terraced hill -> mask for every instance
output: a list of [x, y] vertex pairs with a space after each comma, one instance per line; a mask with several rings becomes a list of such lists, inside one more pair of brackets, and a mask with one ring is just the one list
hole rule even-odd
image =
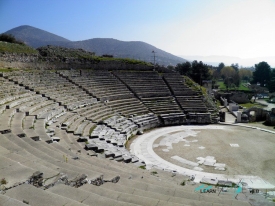
[[185, 82], [185, 78], [173, 73], [161, 74], [155, 71], [64, 70], [50, 71], [30, 70], [32, 71], [14, 71], [6, 73], [1, 73], [0, 80], [1, 89], [0, 98], [0, 144], [1, 184], [0, 205], [7, 205], [74, 205], [221, 205], [227, 206], [250, 205], [245, 201], [236, 200], [232, 194], [223, 193], [219, 196], [200, 193], [195, 191], [196, 186], [189, 184], [188, 178], [169, 171], [151, 171], [143, 170], [146, 166], [142, 160], [136, 157], [126, 150], [124, 145], [131, 137], [146, 130], [162, 126], [195, 123], [210, 123], [216, 119], [210, 115], [215, 109], [206, 104], [207, 99], [201, 93], [190, 88]]

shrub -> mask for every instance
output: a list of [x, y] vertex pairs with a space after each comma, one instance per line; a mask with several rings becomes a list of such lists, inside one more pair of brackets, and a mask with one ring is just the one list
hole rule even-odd
[[185, 186], [186, 182], [185, 184], [185, 181], [183, 181], [179, 184], [182, 186]]
[[0, 183], [3, 185], [7, 184], [7, 180], [4, 178], [2, 178]]
[[21, 41], [16, 40], [16, 39], [13, 35], [9, 34], [0, 34], [0, 41], [6, 42], [19, 44], [23, 45], [25, 44]]
[[145, 169], [146, 169], [146, 166], [141, 166], [138, 168]]

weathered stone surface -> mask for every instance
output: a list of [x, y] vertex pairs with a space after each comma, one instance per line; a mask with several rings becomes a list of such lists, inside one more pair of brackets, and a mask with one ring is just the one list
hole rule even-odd
[[270, 125], [271, 126], [275, 126], [275, 108], [272, 108], [271, 112], [266, 115], [266, 124]]
[[89, 183], [94, 185], [99, 186], [103, 184], [104, 184], [103, 175], [101, 175], [101, 176], [93, 180], [89, 180], [91, 181]]
[[71, 187], [75, 187], [77, 188], [87, 183], [88, 182], [86, 178], [87, 178], [87, 175], [85, 174], [83, 174], [77, 177], [72, 180], [70, 180], [66, 183], [64, 184], [71, 186]]
[[34, 172], [36, 173], [32, 173], [34, 174], [30, 177], [29, 178], [28, 182], [36, 187], [40, 187], [43, 186], [43, 173], [39, 171]]

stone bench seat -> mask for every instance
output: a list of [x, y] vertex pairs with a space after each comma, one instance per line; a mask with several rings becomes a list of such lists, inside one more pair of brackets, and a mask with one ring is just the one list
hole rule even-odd
[[[72, 162], [69, 160], [66, 164], [62, 164], [61, 162], [64, 155], [64, 153], [61, 153], [52, 148], [50, 145], [45, 142], [41, 141], [37, 142], [32, 140], [29, 138], [22, 138], [15, 137], [10, 134], [8, 134], [10, 140], [16, 141], [21, 147], [23, 147], [29, 152], [39, 158], [42, 158], [42, 160], [47, 161], [43, 164], [50, 166], [51, 168], [55, 168], [57, 173], [63, 171], [66, 175], [67, 173], [69, 177], [72, 176], [76, 177], [78, 173], [85, 173], [87, 174], [89, 178], [94, 178], [98, 177], [103, 173], [99, 173], [93, 170], [91, 166], [88, 166], [76, 161]], [[57, 170], [56, 169], [56, 167], [58, 167], [61, 169]], [[102, 171], [104, 170], [103, 168]]]
[[44, 97], [42, 98], [41, 98], [38, 100], [34, 102], [33, 103], [35, 104], [31, 104], [29, 107], [25, 108], [24, 107], [24, 111], [29, 113], [29, 114], [33, 113], [37, 110], [41, 108], [46, 107], [48, 105], [54, 104], [54, 101], [52, 100], [48, 100], [48, 99]]
[[[134, 94], [133, 94], [129, 92], [130, 93], [126, 93], [122, 94], [121, 93], [115, 94], [108, 94], [110, 95], [104, 94], [103, 96], [99, 96], [100, 101], [104, 101], [108, 100], [108, 101], [120, 99], [124, 99], [133, 98], [134, 96]], [[95, 96], [97, 96], [96, 94]]]
[[40, 118], [42, 118], [39, 116], [44, 114], [42, 113], [45, 113], [51, 110], [58, 108], [59, 105], [56, 103], [51, 103], [53, 104], [49, 104], [41, 108], [40, 108], [29, 114], [30, 116], [34, 116], [37, 118], [35, 119]]
[[15, 107], [23, 103], [31, 101], [34, 101], [40, 97], [34, 96], [29, 96], [31, 97], [26, 97], [10, 102], [7, 104], [6, 105], [7, 108], [10, 108]]
[[74, 135], [80, 135], [89, 136], [89, 132], [87, 133], [85, 133], [85, 129], [91, 122], [89, 121], [82, 121], [84, 122], [80, 123], [76, 130], [74, 131]]
[[34, 130], [35, 129], [25, 129], [23, 130], [27, 137], [30, 138], [35, 141], [40, 141], [41, 140], [39, 136]]
[[207, 108], [184, 108], [182, 109], [186, 112], [208, 112]]
[[118, 108], [113, 108], [116, 112], [120, 113], [126, 116], [130, 116], [135, 114], [136, 115], [145, 114], [149, 112], [149, 111], [146, 107], [134, 106], [130, 107], [132, 106], [130, 104], [129, 107], [124, 107], [117, 109]]
[[23, 129], [23, 120], [25, 116], [25, 113], [19, 112], [18, 112], [14, 114], [14, 117], [11, 123], [11, 127], [12, 133], [18, 136], [19, 135], [20, 137], [24, 137], [25, 135], [25, 133]]
[[142, 99], [146, 98], [157, 97], [164, 97], [172, 95], [169, 92], [159, 91], [146, 90], [143, 92], [138, 92], [136, 93], [138, 97]]
[[194, 95], [195, 96], [176, 96], [176, 97], [179, 101], [180, 99], [185, 100], [201, 100], [204, 98], [202, 96], [198, 96]]
[[95, 112], [85, 116], [87, 120], [94, 121], [92, 122], [97, 122], [103, 119], [108, 116], [109, 116], [113, 113], [110, 109], [106, 107], [102, 107], [102, 109], [100, 110], [98, 110]]
[[206, 108], [206, 106], [202, 103], [192, 103], [194, 104], [190, 103], [182, 103], [180, 104], [182, 108], [189, 107], [199, 107]]
[[88, 118], [92, 116], [92, 115], [101, 111], [109, 110], [111, 109], [107, 107], [100, 103], [96, 103], [98, 104], [91, 105], [93, 106], [89, 108], [90, 109], [86, 111], [82, 113], [81, 112], [81, 116], [87, 117]]
[[57, 118], [64, 113], [65, 109], [65, 108], [61, 106], [57, 106], [59, 107], [53, 108], [53, 109], [48, 111], [45, 113], [40, 115], [39, 117], [43, 119], [48, 122], [51, 118], [53, 122], [54, 120], [55, 122], [55, 118]]
[[124, 206], [128, 206], [126, 205], [132, 206], [137, 205], [126, 201], [121, 200], [117, 200], [114, 198], [110, 198], [112, 197], [110, 193], [105, 196], [102, 194], [92, 193], [94, 192], [84, 189], [70, 187], [63, 185], [58, 185], [58, 187], [54, 188], [54, 187], [50, 189], [50, 191], [63, 197], [71, 198], [72, 199], [76, 201], [74, 202], [78, 202], [82, 201], [83, 204], [88, 205], [96, 205], [100, 206], [109, 205], [120, 206], [118, 205]]
[[141, 102], [136, 98], [131, 98], [127, 99], [121, 99], [113, 100], [108, 102], [108, 105], [112, 107], [113, 106], [118, 106], [128, 104], [141, 104]]
[[55, 193], [53, 193], [47, 190], [42, 190], [31, 185], [23, 184], [13, 189], [8, 191], [6, 195], [17, 200], [21, 202], [23, 202], [24, 199], [26, 201], [31, 205], [41, 206], [46, 204], [50, 205], [55, 206], [68, 205], [83, 206], [87, 205], [83, 203], [83, 204], [68, 197], [62, 196]]
[[99, 95], [103, 93], [107, 93], [105, 94], [112, 93], [130, 93], [130, 91], [126, 88], [115, 88], [113, 84], [112, 87], [109, 89], [105, 87], [103, 88], [89, 88], [88, 91], [94, 94], [98, 94]]
[[156, 114], [160, 114], [173, 113], [177, 113], [181, 111], [177, 109], [169, 109], [169, 107], [167, 108], [151, 108], [152, 111]]
[[67, 109], [71, 110], [72, 111], [79, 108], [85, 107], [89, 105], [91, 105], [97, 102], [97, 99], [93, 98], [82, 98], [84, 99], [79, 99], [79, 101], [66, 103]]
[[35, 131], [42, 141], [46, 141], [47, 143], [51, 143], [52, 141], [52, 140], [48, 134], [46, 133], [45, 128], [46, 124], [45, 126], [45, 119], [38, 119], [34, 124], [34, 129]]
[[107, 105], [112, 107], [115, 111], [126, 111], [127, 113], [127, 110], [132, 109], [138, 108], [142, 110], [147, 110], [145, 111], [149, 112], [147, 108], [140, 102], [135, 103], [133, 102], [129, 102], [129, 104], [126, 100], [124, 103], [112, 105], [108, 104]]
[[23, 128], [25, 129], [29, 129], [34, 128], [34, 124], [35, 118], [34, 116], [26, 116], [23, 121], [22, 124], [23, 124]]
[[[4, 186], [7, 188], [11, 187], [15, 184], [19, 182], [26, 181], [28, 177], [32, 175], [35, 171], [35, 170], [30, 167], [26, 166], [23, 164], [15, 160], [13, 160], [6, 155], [0, 155], [1, 175], [1, 176], [5, 177], [6, 180], [8, 180], [7, 184]], [[0, 201], [1, 205], [3, 205], [5, 204], [2, 204]], [[12, 156], [11, 153], [10, 156]]]
[[66, 127], [70, 126], [73, 122], [79, 118], [80, 118], [80, 115], [79, 115], [75, 113], [74, 114], [70, 116], [62, 122], [61, 123], [62, 126], [66, 126]]
[[123, 91], [124, 90], [128, 90], [127, 87], [120, 82], [109, 82], [109, 81], [105, 83], [105, 82], [100, 81], [100, 85], [99, 86], [99, 82], [89, 83], [78, 83], [82, 85], [82, 87], [90, 87], [91, 90], [96, 92], [97, 91], [108, 91], [119, 90]]
[[24, 93], [17, 95], [8, 95], [7, 97], [7, 93], [9, 93], [9, 90], [5, 90], [4, 88], [0, 88], [4, 91], [6, 91], [5, 94], [6, 97], [2, 99], [0, 99], [0, 105], [5, 104], [5, 103], [13, 101], [21, 98], [29, 97], [34, 93], [28, 92], [30, 91], [25, 91]]
[[81, 117], [77, 119], [69, 125], [69, 127], [65, 130], [69, 133], [74, 133], [79, 125], [86, 119], [85, 117]]
[[0, 132], [2, 133], [9, 130], [10, 128], [10, 124], [13, 116], [16, 112], [16, 109], [12, 108], [13, 109], [6, 109], [2, 115], [1, 114], [0, 123]]

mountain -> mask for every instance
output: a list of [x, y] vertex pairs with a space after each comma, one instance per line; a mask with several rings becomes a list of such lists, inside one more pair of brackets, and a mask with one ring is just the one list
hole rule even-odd
[[7, 31], [6, 34], [12, 34], [15, 38], [24, 42], [28, 45], [35, 48], [39, 47], [42, 45], [44, 45], [42, 46], [50, 44], [53, 42], [70, 42], [69, 40], [59, 36], [43, 30], [33, 27], [25, 25], [24, 26], [20, 26]]
[[128, 58], [140, 60], [153, 63], [154, 59], [152, 51], [156, 52], [155, 53], [155, 62], [160, 65], [175, 65], [179, 63], [185, 62], [186, 60], [177, 56], [171, 54], [144, 42], [138, 41], [122, 41], [110, 38], [97, 38], [80, 41], [72, 41], [51, 33], [34, 27], [28, 26], [20, 26], [6, 32], [4, 33], [11, 34], [16, 38], [24, 42], [28, 45], [35, 48], [48, 45], [61, 46], [69, 48], [80, 48], [91, 52], [95, 52], [97, 56], [98, 55], [109, 54], [115, 57]]
[[275, 66], [275, 56], [264, 57], [248, 58], [243, 58], [228, 56], [219, 56], [215, 55], [211, 56], [192, 56], [183, 55], [179, 56], [187, 60], [188, 61], [194, 61], [192, 60], [202, 61], [203, 63], [215, 66], [218, 66], [222, 61], [225, 65], [230, 66], [233, 62], [234, 64], [238, 63], [240, 67], [241, 66], [246, 67], [250, 67], [254, 66], [260, 62], [264, 61], [268, 63], [270, 66], [274, 68]]

